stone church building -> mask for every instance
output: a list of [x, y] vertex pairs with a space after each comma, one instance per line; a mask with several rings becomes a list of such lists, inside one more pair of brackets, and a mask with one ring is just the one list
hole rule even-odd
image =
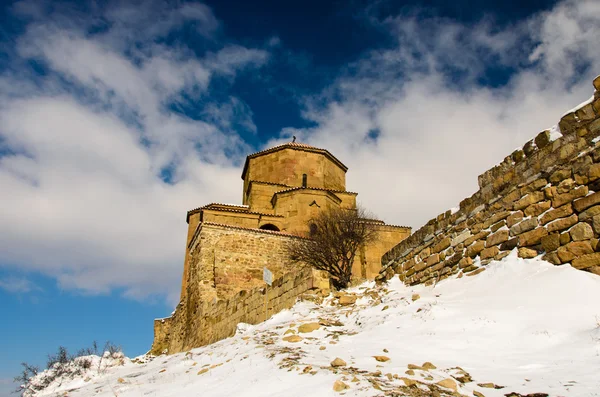
[[[166, 350], [170, 353], [207, 344], [233, 334], [237, 322], [257, 323], [280, 310], [291, 306], [298, 295], [309, 290], [329, 290], [329, 281], [324, 272], [313, 271], [308, 273], [290, 260], [286, 248], [290, 239], [305, 238], [309, 231], [311, 218], [320, 212], [333, 208], [355, 209], [357, 193], [347, 191], [345, 178], [348, 168], [327, 150], [291, 141], [247, 156], [242, 173], [243, 184], [242, 205], [213, 203], [188, 211], [187, 218], [188, 228], [180, 302], [172, 316], [155, 321], [155, 338], [152, 351], [158, 353]], [[377, 240], [360, 249], [353, 266], [353, 280], [375, 279], [381, 268], [381, 258], [389, 250], [410, 235], [411, 229], [407, 227], [387, 225], [380, 220], [364, 220], [376, 224]], [[269, 291], [268, 308], [262, 312], [260, 293], [255, 289], [264, 287], [263, 274], [264, 266], [273, 273], [275, 287]]]

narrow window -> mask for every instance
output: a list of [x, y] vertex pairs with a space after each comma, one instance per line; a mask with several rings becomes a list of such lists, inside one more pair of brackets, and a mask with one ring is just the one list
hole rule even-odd
[[307, 187], [307, 174], [303, 174], [302, 179], [302, 187]]

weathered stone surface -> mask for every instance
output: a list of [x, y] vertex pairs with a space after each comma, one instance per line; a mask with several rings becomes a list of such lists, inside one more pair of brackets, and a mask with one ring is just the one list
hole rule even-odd
[[571, 177], [572, 173], [570, 168], [566, 169], [561, 169], [556, 171], [550, 176], [549, 181], [553, 184], [557, 184], [561, 182], [563, 180]]
[[546, 130], [541, 132], [534, 138], [535, 145], [540, 149], [546, 146], [551, 142], [550, 137], [550, 130]]
[[372, 357], [375, 358], [376, 361], [381, 362], [386, 362], [390, 360], [390, 358], [386, 356], [381, 355], [377, 355]]
[[600, 215], [600, 205], [598, 205], [589, 208], [579, 214], [579, 220], [583, 222], [587, 221], [591, 219], [597, 215]]
[[543, 192], [537, 191], [538, 192], [533, 192], [524, 197], [519, 200], [513, 205], [513, 209], [516, 210], [521, 210], [527, 207], [532, 204], [534, 204], [543, 200], [544, 200], [545, 196]]
[[545, 228], [541, 227], [536, 229], [529, 231], [519, 235], [519, 247], [525, 247], [535, 245], [540, 243], [542, 237], [548, 234], [548, 232]]
[[[588, 186], [581, 186], [575, 189], [574, 189], [567, 193], [559, 194], [555, 195], [552, 199], [552, 206], [555, 208], [559, 207], [576, 199], [582, 197], [586, 196], [588, 192]], [[594, 205], [593, 203], [589, 206]]]
[[506, 222], [507, 221], [503, 220], [496, 223], [490, 227], [491, 232], [494, 233], [505, 226], [506, 226]]
[[538, 219], [536, 218], [531, 218], [523, 221], [517, 224], [510, 228], [510, 236], [515, 236], [531, 230], [537, 227], [538, 225]]
[[344, 360], [338, 357], [337, 357], [329, 364], [333, 367], [337, 367], [346, 366], [347, 364]]
[[547, 261], [555, 265], [560, 265], [561, 263], [560, 259], [558, 256], [557, 252], [550, 252], [552, 253], [548, 253], [543, 256], [542, 259]]
[[425, 362], [424, 364], [423, 362], [422, 368], [429, 371], [430, 370], [437, 369], [437, 367], [433, 364], [430, 362]]
[[480, 254], [480, 258], [483, 260], [484, 259], [492, 258], [498, 254], [499, 252], [499, 248], [495, 246], [491, 246], [493, 247], [483, 249]]
[[593, 229], [596, 234], [600, 234], [600, 215], [597, 215], [592, 218], [592, 225]]
[[551, 208], [551, 202], [552, 201], [549, 200], [534, 204], [533, 204], [526, 208], [524, 212], [526, 216], [530, 217], [533, 216], [538, 216]]
[[596, 252], [577, 258], [572, 261], [572, 266], [577, 269], [587, 269], [594, 266], [600, 266], [600, 253]]
[[483, 241], [478, 241], [467, 248], [467, 253], [466, 251], [467, 256], [471, 257], [472, 258], [476, 256], [484, 249], [485, 249], [485, 242]]
[[491, 232], [486, 231], [482, 231], [468, 238], [464, 241], [464, 245], [466, 246], [470, 246], [472, 243], [476, 241], [487, 237], [490, 233]]
[[457, 236], [451, 241], [451, 246], [454, 247], [455, 247], [462, 243], [471, 236], [471, 231], [467, 229], [466, 229]]
[[588, 240], [594, 237], [594, 233], [592, 228], [589, 224], [584, 222], [580, 222], [574, 226], [570, 230], [570, 234], [572, 241], [577, 241]]
[[600, 203], [600, 192], [597, 192], [590, 195], [580, 199], [574, 201], [573, 204], [574, 209], [578, 212], [580, 212], [592, 206], [596, 205]]
[[430, 256], [427, 259], [426, 264], [427, 262], [427, 267], [432, 266], [439, 262], [440, 260], [440, 255], [438, 254], [434, 254]]
[[571, 241], [570, 236], [571, 235], [567, 232], [560, 234], [560, 245], [565, 245]]
[[489, 236], [486, 240], [486, 247], [488, 248], [502, 243], [508, 240], [509, 236], [509, 231], [507, 230], [501, 230]]
[[504, 251], [499, 253], [492, 259], [498, 261], [510, 255], [510, 251]]
[[419, 299], [420, 299], [420, 295], [418, 294], [413, 294], [411, 298], [413, 302]]
[[483, 228], [485, 229], [509, 216], [512, 213], [509, 211], [502, 211], [493, 215], [489, 218], [483, 223]]
[[600, 164], [594, 164], [590, 166], [588, 170], [587, 175], [589, 181], [594, 181], [600, 178]]
[[297, 335], [289, 335], [289, 336], [282, 338], [282, 340], [287, 342], [294, 343], [302, 341], [303, 339], [301, 336]]
[[334, 383], [333, 388], [334, 391], [339, 392], [350, 388], [347, 384], [340, 380], [336, 380]]
[[569, 243], [565, 246], [567, 250], [577, 257], [583, 256], [584, 255], [593, 253], [594, 251], [591, 245], [590, 241], [579, 241], [575, 242], [571, 242]]
[[522, 247], [524, 248], [518, 248], [518, 256], [521, 258], [526, 258], [524, 259], [532, 258], [536, 257], [538, 255], [537, 251], [536, 251], [532, 249]]
[[450, 389], [454, 391], [458, 390], [457, 389], [457, 384], [453, 379], [447, 378], [448, 379], [444, 379], [436, 383], [438, 386]]
[[[474, 276], [481, 273], [487, 269], [485, 267], [481, 267], [477, 268], [477, 266], [475, 269], [469, 272], [467, 272], [466, 271], [466, 276]], [[465, 269], [465, 271], [469, 270], [467, 269]]]
[[560, 260], [560, 263], [567, 263], [572, 261], [576, 256], [576, 255], [569, 251], [566, 246], [562, 246], [557, 250], [557, 254]]
[[568, 203], [558, 208], [549, 211], [543, 215], [540, 219], [540, 224], [544, 225], [547, 223], [559, 218], [562, 218], [573, 214], [572, 204]]
[[434, 253], [438, 253], [445, 249], [449, 247], [451, 243], [451, 239], [448, 237], [447, 237], [443, 239], [432, 248], [432, 250]]
[[459, 268], [461, 268], [462, 269], [472, 265], [473, 264], [473, 260], [469, 257], [463, 257], [459, 262]]
[[546, 236], [541, 237], [541, 243], [543, 248], [546, 252], [550, 252], [555, 250], [559, 248], [560, 246], [560, 235], [556, 233], [555, 234], [551, 234]]
[[508, 240], [500, 245], [500, 250], [505, 251], [509, 251], [513, 249], [518, 246], [519, 241], [518, 237], [514, 237], [514, 238]]
[[569, 228], [574, 225], [578, 222], [578, 218], [576, 214], [574, 214], [566, 218], [559, 219], [550, 223], [546, 225], [548, 232], [552, 232], [559, 231]]
[[510, 228], [522, 220], [524, 216], [523, 212], [519, 210], [513, 213], [509, 216], [506, 218], [507, 226], [508, 227]]
[[571, 178], [567, 178], [559, 183], [557, 188], [556, 189], [557, 194], [564, 194], [569, 192], [574, 189], [576, 185], [575, 181]]

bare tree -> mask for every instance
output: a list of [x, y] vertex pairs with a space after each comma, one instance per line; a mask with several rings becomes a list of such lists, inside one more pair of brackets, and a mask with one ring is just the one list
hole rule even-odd
[[298, 239], [290, 243], [288, 247], [288, 252], [291, 259], [298, 262], [302, 262], [316, 269], [327, 271], [330, 275], [335, 288], [340, 289], [348, 287], [352, 272], [352, 265], [359, 248], [363, 245], [375, 240], [376, 236], [375, 223], [363, 208], [359, 207], [355, 210], [341, 209], [333, 209], [321, 212], [309, 222], [309, 239]]

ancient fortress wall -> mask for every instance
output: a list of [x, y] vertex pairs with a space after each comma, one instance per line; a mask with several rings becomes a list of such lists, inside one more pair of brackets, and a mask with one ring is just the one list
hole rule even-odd
[[382, 257], [382, 269], [377, 280], [388, 280], [396, 273], [407, 284], [432, 283], [453, 275], [473, 275], [485, 270], [485, 265], [492, 260], [504, 257], [514, 248], [518, 248], [520, 257], [531, 257], [543, 253], [546, 260], [557, 265], [570, 263], [573, 267], [600, 275], [600, 142], [600, 76], [594, 80], [595, 91], [593, 101], [561, 118], [559, 125], [561, 137], [553, 141], [551, 131], [544, 131], [509, 156], [500, 164], [479, 176], [479, 191], [461, 202], [457, 212], [447, 211], [433, 219]]
[[312, 289], [314, 277], [312, 269], [304, 268], [298, 271], [286, 274], [274, 280], [271, 287], [256, 287], [250, 290], [242, 290], [227, 299], [221, 299], [208, 302], [190, 301], [180, 304], [173, 316], [163, 319], [156, 319], [154, 325], [154, 340], [151, 350], [151, 354], [160, 354], [166, 350], [169, 354], [185, 351], [192, 348], [210, 344], [234, 335], [238, 322], [256, 324], [285, 309], [291, 308], [299, 295]]
[[[170, 354], [209, 344], [233, 335], [238, 322], [255, 324], [284, 309], [291, 307], [299, 295], [313, 288], [328, 288], [328, 280], [312, 270], [303, 268], [291, 262], [286, 253], [286, 246], [289, 241], [300, 237], [283, 233], [203, 222], [199, 225], [191, 239], [189, 246], [189, 268], [186, 275], [186, 293], [171, 317], [154, 321], [155, 335], [151, 351], [157, 354], [167, 350]], [[267, 299], [265, 299], [265, 284], [262, 280], [263, 266], [272, 271], [274, 280], [273, 286], [267, 288]], [[269, 303], [265, 318], [265, 301]]]

